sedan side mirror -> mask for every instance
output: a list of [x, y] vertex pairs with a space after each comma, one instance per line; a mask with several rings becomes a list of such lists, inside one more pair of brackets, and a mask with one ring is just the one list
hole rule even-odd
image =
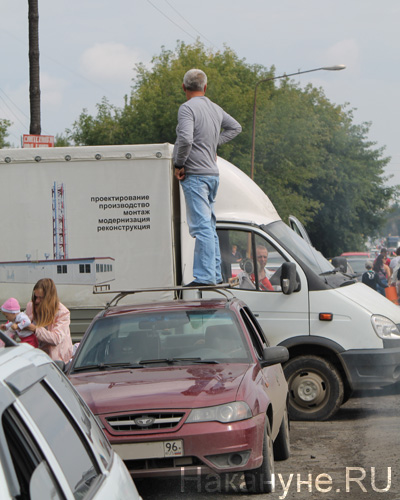
[[277, 364], [281, 363], [285, 363], [289, 358], [289, 352], [287, 348], [283, 346], [275, 346], [271, 347], [264, 348], [263, 353], [263, 360], [261, 361], [261, 365], [263, 368]]

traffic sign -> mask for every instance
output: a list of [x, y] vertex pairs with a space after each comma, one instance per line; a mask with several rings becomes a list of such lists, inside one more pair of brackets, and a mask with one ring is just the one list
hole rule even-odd
[[23, 137], [23, 143], [22, 147], [25, 148], [31, 148], [50, 147], [54, 147], [54, 136], [46, 135], [32, 135], [24, 134]]

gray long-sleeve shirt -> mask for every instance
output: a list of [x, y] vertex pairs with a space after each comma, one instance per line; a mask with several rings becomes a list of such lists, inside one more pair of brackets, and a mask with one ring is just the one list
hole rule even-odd
[[243, 130], [240, 124], [220, 107], [204, 96], [197, 96], [190, 99], [180, 106], [178, 113], [177, 138], [174, 146], [173, 161], [176, 166], [185, 166], [185, 174], [206, 175], [219, 175], [216, 161], [217, 147], [231, 140]]

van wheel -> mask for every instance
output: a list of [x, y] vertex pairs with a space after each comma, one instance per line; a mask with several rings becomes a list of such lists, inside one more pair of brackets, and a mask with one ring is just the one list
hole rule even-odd
[[279, 432], [274, 442], [274, 456], [275, 460], [279, 461], [288, 459], [290, 455], [290, 435], [289, 431], [290, 427], [288, 412], [286, 405], [285, 410], [280, 427]]
[[284, 371], [289, 387], [289, 415], [292, 420], [319, 421], [326, 420], [335, 414], [343, 402], [344, 396], [344, 385], [340, 374], [334, 365], [321, 357], [309, 355], [305, 355], [290, 359], [284, 366]]
[[274, 489], [274, 457], [273, 440], [272, 440], [270, 424], [268, 419], [266, 416], [266, 423], [263, 444], [263, 462], [259, 468], [247, 471], [244, 472], [246, 486], [248, 491], [255, 494], [268, 493], [272, 492]]

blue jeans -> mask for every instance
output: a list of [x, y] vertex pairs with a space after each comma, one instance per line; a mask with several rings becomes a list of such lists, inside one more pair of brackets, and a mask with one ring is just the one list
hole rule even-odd
[[385, 288], [388, 284], [387, 278], [384, 278], [380, 277], [380, 280], [383, 285], [385, 285], [385, 287], [380, 286], [382, 285], [377, 284], [376, 287], [376, 291], [377, 291], [381, 294], [386, 297]]
[[219, 242], [218, 236], [216, 230], [216, 219], [214, 211], [215, 200], [219, 184], [219, 176], [192, 175], [188, 174], [181, 184], [185, 197], [187, 217], [190, 235], [196, 239], [195, 244], [193, 267], [193, 275], [196, 282], [207, 284], [215, 284], [222, 281], [221, 268], [221, 260]]

